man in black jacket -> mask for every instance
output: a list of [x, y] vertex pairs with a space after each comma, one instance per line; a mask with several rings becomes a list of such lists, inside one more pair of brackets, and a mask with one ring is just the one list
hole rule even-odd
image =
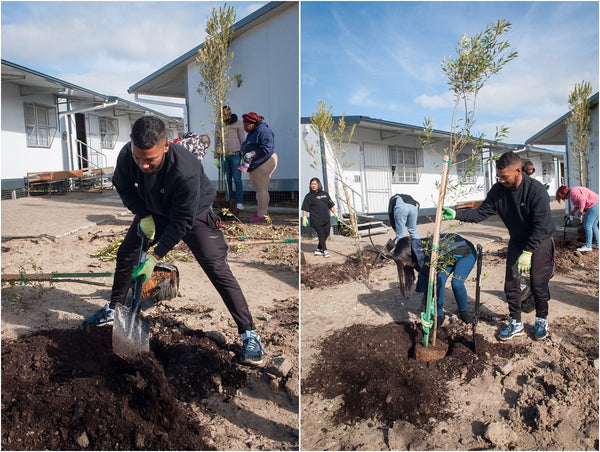
[[521, 317], [521, 304], [519, 274], [530, 271], [530, 279], [536, 310], [534, 337], [539, 340], [546, 338], [548, 334], [548, 321], [549, 281], [553, 274], [555, 252], [553, 234], [556, 228], [552, 221], [549, 198], [546, 190], [542, 184], [523, 173], [519, 156], [513, 152], [503, 153], [496, 163], [498, 182], [491, 188], [482, 204], [477, 208], [457, 212], [443, 205], [443, 220], [457, 219], [461, 221], [478, 223], [489, 217], [492, 213], [497, 212], [509, 231], [510, 236], [507, 255], [505, 283], [504, 288], [511, 318], [509, 325], [499, 333], [499, 340], [506, 340], [526, 334]]
[[[205, 174], [201, 162], [191, 153], [182, 146], [170, 143], [166, 137], [164, 124], [157, 116], [146, 116], [137, 120], [132, 127], [131, 140], [121, 149], [112, 181], [125, 206], [136, 215], [118, 251], [116, 267], [110, 302], [85, 322], [103, 324], [112, 322], [115, 303], [123, 303], [133, 279], [142, 276], [144, 281], [150, 277], [155, 266], [181, 239], [186, 243], [222, 298], [236, 323], [243, 342], [241, 361], [247, 364], [261, 364], [264, 352], [259, 335], [254, 331], [255, 326], [244, 295], [227, 262], [228, 246], [218, 226], [218, 218], [211, 208], [216, 192]], [[138, 233], [144, 233], [150, 240], [157, 238], [158, 243], [154, 250], [140, 266], [135, 268], [141, 245]]]

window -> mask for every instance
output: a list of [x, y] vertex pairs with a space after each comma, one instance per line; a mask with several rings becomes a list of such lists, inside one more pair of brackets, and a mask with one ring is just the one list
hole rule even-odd
[[36, 104], [26, 103], [24, 105], [25, 122], [28, 147], [38, 147], [49, 148], [52, 144], [57, 128], [56, 108], [52, 107], [48, 107]]
[[392, 183], [418, 183], [419, 181], [423, 165], [420, 154], [417, 150], [401, 148], [397, 146], [389, 146], [392, 172]]
[[463, 183], [468, 184], [476, 184], [476, 176], [479, 165], [477, 161], [479, 158], [475, 160], [470, 160], [473, 158], [471, 154], [458, 154], [456, 158], [456, 168], [458, 177]]
[[553, 162], [542, 162], [543, 183], [548, 184], [553, 181], [554, 175], [554, 167]]
[[118, 121], [116, 118], [100, 117], [99, 120], [100, 129], [101, 145], [102, 149], [114, 149], [118, 136]]

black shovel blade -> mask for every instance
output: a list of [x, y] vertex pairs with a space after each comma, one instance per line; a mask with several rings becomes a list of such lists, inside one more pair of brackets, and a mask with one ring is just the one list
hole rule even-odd
[[142, 320], [138, 312], [132, 311], [117, 303], [116, 307], [113, 325], [112, 343], [114, 353], [126, 360], [134, 360], [140, 357], [142, 354], [149, 353], [150, 349], [149, 344], [149, 327], [147, 323]]

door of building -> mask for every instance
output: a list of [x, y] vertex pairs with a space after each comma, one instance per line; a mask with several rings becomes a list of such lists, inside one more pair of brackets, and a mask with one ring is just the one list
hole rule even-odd
[[367, 213], [371, 214], [387, 212], [389, 198], [391, 195], [391, 169], [388, 145], [379, 143], [369, 143], [365, 142], [363, 145], [363, 162], [366, 197]]

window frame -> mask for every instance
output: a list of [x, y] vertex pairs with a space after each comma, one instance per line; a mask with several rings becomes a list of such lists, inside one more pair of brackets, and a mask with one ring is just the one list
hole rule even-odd
[[[542, 179], [543, 183], [548, 184], [553, 181], [554, 175], [554, 162], [550, 161], [542, 161]], [[547, 168], [551, 169], [548, 173]]]
[[29, 102], [24, 102], [23, 107], [27, 147], [36, 148], [51, 148], [58, 129], [57, 107], [53, 106], [49, 106], [41, 104]]
[[[391, 179], [391, 184], [410, 184], [412, 185], [419, 184], [422, 173], [423, 167], [422, 150], [396, 145], [389, 145], [388, 149], [390, 161]], [[407, 153], [411, 153], [413, 157], [409, 163], [406, 163], [407, 158], [406, 157]]]
[[[119, 123], [118, 119], [106, 116], [98, 116], [99, 126], [99, 132], [101, 145], [101, 149], [114, 149], [119, 136]], [[111, 124], [113, 128], [113, 131], [108, 131], [108, 127], [104, 126], [104, 131], [103, 128], [103, 124]], [[107, 143], [108, 139], [110, 141]]]
[[[481, 168], [481, 164], [475, 167], [475, 169], [468, 175], [466, 174], [469, 168], [469, 162], [473, 155], [465, 153], [460, 153], [456, 155], [455, 163], [456, 171], [458, 180], [462, 182], [467, 185], [476, 185], [477, 183], [478, 173]], [[476, 158], [481, 159], [480, 154]]]

